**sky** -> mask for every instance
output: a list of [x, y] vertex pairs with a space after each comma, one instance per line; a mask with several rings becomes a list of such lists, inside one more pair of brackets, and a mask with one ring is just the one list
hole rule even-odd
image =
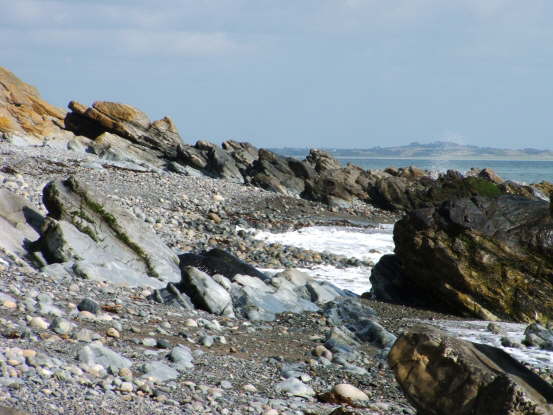
[[259, 147], [369, 148], [439, 140], [506, 148], [553, 148], [551, 113], [553, 105], [553, 1], [545, 0], [139, 0], [0, 0], [0, 64], [39, 89], [44, 99], [64, 109], [71, 99], [89, 105], [96, 100], [121, 102], [140, 108], [153, 120], [168, 115], [174, 120], [185, 142], [207, 140], [218, 143], [230, 139], [250, 142]]

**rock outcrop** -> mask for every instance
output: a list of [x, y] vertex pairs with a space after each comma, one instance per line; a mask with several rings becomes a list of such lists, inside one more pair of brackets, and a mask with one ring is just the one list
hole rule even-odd
[[22, 140], [22, 136], [27, 136], [32, 143], [42, 143], [44, 139], [50, 139], [74, 136], [64, 130], [65, 111], [49, 104], [41, 98], [36, 88], [22, 81], [11, 72], [4, 68], [0, 67], [0, 134], [13, 141]]
[[[96, 152], [105, 152], [108, 147], [117, 153], [129, 153], [129, 157], [158, 165], [170, 160], [176, 160], [178, 148], [183, 143], [175, 125], [169, 116], [157, 121], [151, 122], [147, 115], [136, 108], [126, 104], [101, 101], [94, 102], [91, 107], [87, 107], [75, 101], [71, 101], [68, 105], [71, 111], [65, 116], [65, 128], [78, 135], [87, 137], [93, 140], [92, 145]], [[120, 154], [119, 157], [125, 157]]]
[[438, 330], [422, 327], [417, 327], [400, 336], [389, 353], [388, 360], [404, 393], [421, 414], [446, 415], [524, 415], [553, 414], [553, 387], [500, 349], [485, 345], [473, 343], [453, 338]]
[[[471, 170], [465, 178], [461, 173], [451, 170], [435, 178], [431, 177], [431, 173], [414, 167], [400, 168], [388, 168], [384, 170], [365, 170], [353, 165], [342, 166], [331, 154], [313, 148], [304, 160], [282, 156], [265, 149], [258, 150], [247, 143], [225, 142], [222, 147], [200, 140], [194, 146], [186, 145], [179, 147], [178, 162], [208, 177], [222, 178], [240, 183], [249, 183], [266, 190], [324, 203], [332, 206], [349, 207], [355, 201], [362, 201], [390, 211], [401, 212], [428, 206], [436, 206], [448, 199], [477, 196], [496, 197], [503, 194], [517, 195], [536, 200], [543, 196], [540, 189], [501, 179], [491, 169]], [[188, 169], [184, 174], [192, 174]]]
[[430, 207], [411, 211], [394, 226], [395, 258], [384, 257], [376, 267], [371, 277], [374, 296], [384, 300], [425, 306], [452, 313], [492, 320], [498, 318], [529, 322], [536, 321], [547, 322], [553, 320], [553, 241], [553, 220], [551, 216], [549, 203], [505, 195], [494, 198], [476, 197], [447, 201], [436, 207]]

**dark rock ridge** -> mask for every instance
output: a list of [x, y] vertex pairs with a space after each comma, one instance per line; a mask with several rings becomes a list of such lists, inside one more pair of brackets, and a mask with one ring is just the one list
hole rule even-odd
[[399, 337], [388, 355], [389, 362], [403, 391], [416, 408], [420, 414], [447, 415], [532, 415], [553, 413], [553, 387], [500, 349], [485, 345], [473, 343], [453, 338], [438, 330], [424, 327], [416, 327]]
[[383, 170], [365, 170], [350, 164], [344, 167], [327, 152], [312, 149], [304, 160], [282, 156], [264, 149], [257, 150], [248, 143], [224, 142], [222, 148], [202, 141], [193, 146], [185, 145], [179, 147], [178, 162], [207, 176], [223, 178], [240, 183], [249, 183], [269, 191], [301, 197], [308, 200], [321, 202], [334, 206], [347, 207], [356, 200], [372, 204], [383, 209], [394, 211], [403, 211], [437, 204], [453, 198], [480, 196], [496, 197], [502, 194], [515, 194], [535, 200], [539, 198], [539, 193], [532, 186], [526, 186], [502, 179], [489, 169], [474, 171], [466, 177], [455, 171], [449, 171], [436, 179], [432, 178], [430, 173], [414, 167], [402, 168], [390, 168]]
[[220, 274], [231, 280], [236, 275], [246, 275], [256, 277], [266, 281], [271, 278], [259, 271], [254, 267], [242, 261], [233, 255], [219, 248], [215, 248], [200, 254], [187, 253], [179, 256], [181, 270], [187, 266], [195, 267], [211, 275]]
[[547, 322], [553, 319], [553, 223], [548, 202], [530, 200], [520, 197], [504, 195], [496, 198], [476, 197], [447, 201], [438, 206], [411, 211], [394, 226], [395, 255], [383, 257], [372, 272], [371, 279], [374, 296], [378, 299], [406, 304], [412, 304], [435, 308], [460, 315], [473, 316], [491, 320], [499, 318], [530, 322], [536, 321]]
[[533, 199], [537, 198], [534, 188], [502, 180], [492, 170], [472, 171], [469, 178], [451, 170], [437, 179], [431, 178], [430, 173], [413, 167], [396, 169], [390, 168], [383, 170], [365, 170], [350, 164], [344, 167], [328, 153], [313, 148], [304, 160], [281, 156], [268, 150], [255, 148], [252, 144], [230, 140], [220, 146], [206, 141], [199, 141], [192, 145], [184, 144], [173, 122], [168, 118], [153, 122], [143, 112], [129, 105], [98, 101], [88, 108], [72, 100], [69, 104], [70, 111], [65, 118], [65, 127], [76, 134], [91, 139], [88, 150], [107, 160], [133, 163], [169, 169], [182, 174], [204, 176], [225, 179], [233, 182], [250, 184], [267, 190], [341, 207], [348, 207], [356, 200], [372, 204], [378, 207], [394, 211], [403, 211], [439, 203], [452, 198], [476, 196], [496, 196], [502, 194], [517, 194]]

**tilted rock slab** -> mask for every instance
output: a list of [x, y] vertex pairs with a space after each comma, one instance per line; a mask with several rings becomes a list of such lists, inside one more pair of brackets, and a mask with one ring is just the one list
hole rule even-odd
[[438, 330], [419, 326], [400, 336], [389, 353], [388, 359], [398, 381], [407, 397], [418, 410], [420, 414], [437, 415], [525, 415], [553, 414], [553, 387], [501, 350], [493, 347], [469, 342], [453, 338]]
[[106, 271], [124, 271], [121, 267], [127, 268], [148, 277], [167, 282], [180, 281], [180, 270], [178, 266], [178, 257], [146, 225], [127, 212], [115, 206], [95, 193], [72, 176], [66, 180], [58, 180], [48, 183], [44, 190], [43, 201], [49, 212], [50, 223], [46, 228], [42, 241], [38, 242], [50, 262], [83, 261], [80, 268], [85, 268], [86, 263], [104, 266]]

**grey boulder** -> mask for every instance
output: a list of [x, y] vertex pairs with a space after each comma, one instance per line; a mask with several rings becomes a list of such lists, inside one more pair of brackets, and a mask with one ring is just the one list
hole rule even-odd
[[130, 360], [122, 356], [116, 352], [98, 342], [94, 342], [83, 347], [79, 352], [78, 357], [81, 362], [88, 364], [98, 364], [106, 368], [119, 369], [124, 368], [128, 368], [133, 364]]
[[223, 315], [229, 317], [235, 317], [232, 300], [228, 291], [205, 273], [193, 267], [184, 267], [182, 274], [182, 278], [180, 284], [180, 288], [190, 297], [192, 301], [198, 308], [203, 309], [211, 313], [218, 315]]

